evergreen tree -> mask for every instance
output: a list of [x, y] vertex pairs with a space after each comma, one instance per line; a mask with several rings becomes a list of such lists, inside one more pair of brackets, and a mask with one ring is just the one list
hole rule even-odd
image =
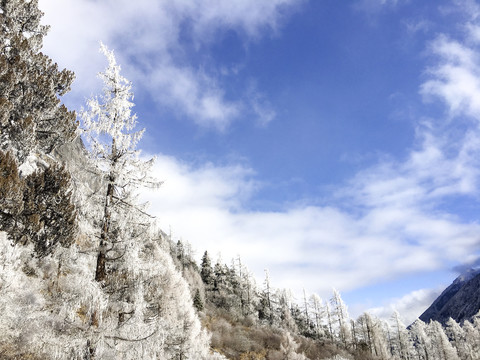
[[71, 202], [70, 179], [69, 173], [64, 168], [57, 165], [52, 165], [42, 171], [37, 171], [29, 175], [25, 179], [25, 187], [23, 200], [24, 204], [20, 219], [23, 223], [23, 230], [16, 240], [24, 243], [33, 241], [35, 253], [39, 256], [49, 255], [57, 244], [67, 247], [71, 245], [74, 239], [74, 235], [77, 229], [75, 208]]
[[73, 243], [75, 233], [77, 229], [76, 212], [71, 200], [70, 181], [69, 173], [62, 167], [54, 164], [42, 170], [37, 170], [23, 179], [19, 177], [15, 159], [10, 153], [4, 153], [0, 151], [0, 202], [1, 206], [0, 215], [0, 230], [6, 231], [14, 242], [23, 244], [34, 243], [34, 253], [40, 257], [50, 254], [58, 243], [66, 247]]
[[265, 269], [265, 275], [264, 286], [263, 290], [260, 294], [260, 298], [258, 306], [258, 316], [260, 320], [265, 320], [269, 322], [267, 323], [273, 324], [275, 319], [274, 308], [274, 304], [272, 291], [270, 282], [269, 273], [267, 269]]
[[195, 295], [193, 299], [193, 304], [197, 311], [203, 311], [204, 307], [202, 299], [200, 293], [201, 292], [197, 289], [195, 293]]
[[[134, 190], [139, 186], [145, 186], [158, 187], [159, 183], [148, 177], [148, 171], [154, 160], [146, 162], [139, 159], [139, 151], [135, 149], [145, 130], [135, 131], [136, 117], [131, 110], [134, 104], [132, 102], [131, 84], [120, 74], [120, 67], [116, 62], [113, 52], [108, 50], [102, 43], [101, 52], [107, 57], [108, 67], [104, 72], [99, 74], [104, 83], [103, 96], [100, 100], [94, 97], [88, 101], [88, 110], [81, 113], [88, 132], [88, 138], [91, 148], [91, 154], [98, 169], [104, 174], [106, 187], [101, 197], [100, 241], [98, 251], [95, 279], [100, 282], [104, 281], [107, 276], [107, 262], [122, 256], [126, 250], [125, 246], [121, 246], [118, 234], [119, 229], [128, 230], [128, 222], [134, 223], [132, 217], [138, 217], [147, 215], [143, 209], [135, 203], [135, 195]], [[117, 226], [122, 223], [121, 227]]]
[[211, 261], [210, 259], [207, 251], [206, 250], [203, 256], [202, 255], [201, 264], [201, 277], [204, 283], [207, 287], [213, 285], [213, 270], [211, 265]]
[[65, 70], [60, 71], [50, 58], [40, 52], [42, 46], [43, 38], [47, 34], [48, 26], [39, 25], [43, 14], [38, 8], [38, 0], [1, 0], [0, 5], [0, 150], [12, 149], [19, 162], [23, 163], [30, 152], [38, 150], [43, 153], [49, 153], [59, 145], [74, 138], [77, 126], [75, 114], [67, 110], [65, 106], [61, 105], [58, 97], [67, 93], [74, 78], [73, 72]]

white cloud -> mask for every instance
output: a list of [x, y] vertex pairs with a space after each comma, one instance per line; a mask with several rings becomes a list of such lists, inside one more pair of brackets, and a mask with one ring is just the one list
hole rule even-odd
[[433, 302], [441, 293], [443, 289], [418, 289], [400, 298], [390, 299], [387, 305], [370, 309], [367, 309], [369, 313], [374, 315], [385, 321], [390, 321], [394, 311], [398, 311], [403, 322], [408, 325], [414, 322]]
[[479, 55], [475, 50], [457, 41], [452, 40], [445, 36], [441, 36], [431, 45], [431, 51], [438, 60], [437, 64], [429, 69], [430, 80], [424, 83], [421, 89], [422, 94], [426, 96], [431, 96], [440, 97], [448, 107], [452, 116], [465, 115], [480, 119], [480, 77]]
[[257, 117], [257, 124], [261, 126], [265, 126], [269, 124], [276, 117], [276, 113], [269, 102], [266, 98], [264, 94], [259, 91], [255, 82], [251, 81], [249, 88], [247, 90], [247, 95], [249, 106]]
[[[199, 125], [224, 131], [238, 116], [244, 99], [227, 99], [216, 74], [199, 69], [184, 55], [186, 51], [182, 46], [184, 38], [200, 46], [211, 43], [218, 32], [225, 29], [233, 29], [255, 39], [267, 32], [275, 32], [283, 20], [301, 0], [283, 0], [261, 1], [250, 0], [220, 1], [216, 0], [200, 1], [158, 1], [142, 0], [133, 2], [124, 0], [94, 2], [86, 0], [40, 0], [40, 7], [45, 12], [44, 23], [51, 25], [51, 30], [45, 41], [45, 51], [61, 65], [75, 71], [77, 77], [72, 96], [78, 106], [99, 86], [94, 74], [104, 69], [104, 61], [98, 53], [98, 42], [102, 41], [110, 47], [116, 49], [119, 63], [123, 64], [126, 77], [161, 104], [169, 106], [192, 119]], [[267, 120], [272, 117], [272, 112], [258, 105], [260, 116]]]
[[411, 155], [410, 160], [396, 167], [383, 164], [361, 173], [342, 193], [343, 202], [364, 208], [356, 213], [338, 206], [300, 206], [277, 212], [250, 211], [245, 205], [257, 188], [253, 171], [239, 165], [220, 167], [209, 165], [197, 169], [179, 163], [173, 158], [160, 157], [156, 170], [159, 177], [166, 180], [164, 188], [147, 196], [164, 229], [172, 228], [175, 234], [191, 242], [201, 254], [205, 249], [214, 254], [221, 252], [227, 261], [239, 254], [259, 278], [265, 266], [270, 269], [272, 280], [277, 286], [290, 288], [300, 294], [302, 286], [327, 298], [333, 286], [343, 291], [417, 272], [442, 269], [447, 264], [473, 260], [472, 256], [478, 248], [480, 228], [478, 224], [463, 223], [454, 216], [432, 207], [440, 196], [432, 191], [444, 185], [450, 189], [445, 194], [461, 193], [461, 175], [447, 173], [448, 161], [443, 164], [438, 160], [443, 158], [428, 147]]
[[404, 23], [404, 25], [406, 29], [410, 35], [414, 35], [419, 32], [423, 32], [425, 33], [429, 31], [432, 25], [433, 24], [429, 21], [425, 19], [415, 20], [411, 19], [407, 19]]

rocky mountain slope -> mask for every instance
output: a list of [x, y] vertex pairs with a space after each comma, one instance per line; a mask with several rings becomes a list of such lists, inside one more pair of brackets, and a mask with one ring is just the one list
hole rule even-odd
[[471, 269], [466, 272], [455, 279], [453, 283], [445, 289], [442, 293], [420, 317], [421, 321], [428, 322], [435, 320], [443, 324], [447, 322], [450, 317], [460, 323], [466, 320], [470, 320], [480, 309], [480, 269]]

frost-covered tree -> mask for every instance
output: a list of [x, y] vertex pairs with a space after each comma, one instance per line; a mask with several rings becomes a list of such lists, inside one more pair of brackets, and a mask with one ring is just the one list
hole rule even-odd
[[25, 178], [25, 185], [23, 201], [23, 208], [19, 218], [22, 223], [22, 230], [17, 232], [15, 240], [22, 243], [31, 242], [34, 244], [34, 250], [37, 256], [45, 256], [51, 253], [57, 244], [67, 247], [73, 243], [75, 234], [77, 230], [76, 215], [75, 208], [71, 200], [70, 176], [64, 167], [54, 164], [43, 170], [36, 171]]
[[463, 329], [465, 333], [466, 344], [468, 357], [466, 359], [476, 360], [480, 359], [480, 332], [478, 328], [474, 327], [472, 323], [468, 320], [463, 323]]
[[385, 335], [383, 329], [382, 324], [380, 320], [371, 316], [367, 311], [359, 317], [357, 321], [357, 333], [361, 335], [360, 339], [362, 344], [366, 345], [366, 346], [373, 355], [382, 359], [388, 359], [390, 354], [387, 348], [387, 343]]
[[459, 358], [464, 359], [468, 359], [468, 347], [466, 343], [465, 332], [463, 328], [453, 319], [449, 318], [448, 322], [447, 320], [445, 331], [452, 344], [457, 350]]
[[65, 246], [70, 246], [74, 240], [74, 236], [77, 229], [76, 212], [71, 200], [70, 176], [65, 168], [54, 163], [44, 169], [40, 169], [22, 178], [19, 175], [16, 161], [10, 153], [0, 152], [0, 231], [6, 231], [11, 241], [25, 245], [29, 243], [34, 243], [34, 253], [38, 256], [45, 256], [51, 253], [57, 244]]
[[133, 107], [131, 85], [120, 73], [120, 67], [116, 62], [114, 53], [101, 44], [101, 51], [106, 57], [108, 61], [108, 68], [98, 76], [104, 81], [103, 95], [101, 99], [94, 97], [87, 102], [88, 110], [81, 113], [87, 130], [91, 154], [98, 169], [103, 173], [106, 186], [100, 196], [101, 201], [100, 238], [98, 250], [95, 279], [100, 282], [104, 281], [107, 276], [107, 262], [121, 256], [127, 250], [118, 238], [119, 224], [122, 223], [121, 228], [126, 229], [127, 222], [135, 222], [132, 218], [145, 214], [144, 210], [135, 203], [135, 189], [140, 186], [149, 186], [156, 187], [161, 184], [148, 177], [148, 172], [153, 162], [139, 159], [139, 152], [136, 147], [143, 134], [144, 130], [134, 131], [137, 117], [131, 112]]
[[293, 300], [293, 296], [290, 290], [281, 289], [283, 290], [277, 290], [277, 294], [276, 296], [278, 300], [278, 309], [280, 320], [279, 325], [284, 329], [293, 333], [297, 333], [299, 329], [298, 330], [297, 324], [293, 316], [292, 312]]
[[350, 326], [350, 321], [348, 313], [347, 308], [341, 297], [340, 293], [335, 289], [333, 289], [333, 295], [331, 299], [332, 309], [333, 307], [333, 313], [336, 318], [338, 325], [338, 332], [340, 340], [344, 345], [346, 348], [351, 344], [352, 338]]
[[291, 334], [288, 331], [283, 334], [282, 344], [281, 342], [280, 350], [284, 359], [287, 360], [306, 360], [307, 358], [302, 354], [297, 352], [299, 346], [295, 341]]
[[435, 358], [434, 357], [431, 338], [428, 332], [427, 326], [422, 320], [418, 319], [410, 326], [410, 337], [415, 345], [415, 351], [417, 359], [423, 359], [427, 360]]
[[323, 325], [325, 311], [323, 307], [323, 300], [316, 294], [312, 294], [310, 298], [310, 305], [314, 319], [315, 329], [317, 336], [324, 336], [325, 330], [324, 332]]
[[[102, 98], [89, 99], [88, 110], [81, 113], [88, 132], [89, 148], [97, 173], [102, 174], [102, 181], [92, 199], [83, 205], [89, 209], [81, 213], [93, 216], [86, 232], [96, 235], [99, 239], [96, 255], [95, 274], [95, 283], [100, 286], [107, 299], [86, 316], [93, 334], [85, 347], [95, 358], [108, 359], [169, 359], [208, 358], [208, 336], [201, 328], [193, 304], [192, 294], [185, 280], [175, 267], [173, 260], [162, 247], [165, 242], [162, 234], [155, 234], [149, 217], [142, 206], [136, 203], [136, 189], [143, 185], [155, 187], [160, 185], [147, 176], [151, 161], [145, 162], [140, 159], [136, 146], [144, 131], [135, 131], [136, 117], [131, 110], [133, 103], [130, 83], [120, 75], [120, 68], [116, 63], [114, 54], [102, 45], [101, 50], [107, 57], [108, 67], [100, 76], [105, 84]], [[175, 262], [179, 252], [175, 245]], [[188, 255], [181, 251], [181, 257], [185, 259]]]
[[31, 151], [37, 151], [44, 153], [49, 153], [59, 145], [74, 138], [76, 133], [77, 125], [75, 114], [67, 110], [65, 106], [61, 105], [58, 97], [67, 93], [74, 78], [73, 72], [65, 70], [59, 70], [57, 65], [47, 56], [40, 52], [43, 39], [49, 28], [39, 23], [43, 14], [38, 7], [38, 0], [1, 0], [0, 5], [0, 150], [6, 150], [11, 149], [21, 165]]
[[401, 359], [409, 359], [411, 351], [411, 345], [408, 332], [400, 317], [400, 314], [396, 311], [393, 312], [392, 319], [393, 327], [394, 331], [392, 341], [394, 345], [394, 353]]
[[434, 358], [440, 360], [459, 360], [456, 349], [452, 345], [449, 341], [442, 326], [439, 322], [435, 321], [431, 321], [428, 325], [429, 331], [430, 336], [432, 340], [432, 349], [434, 353]]
[[275, 319], [274, 308], [274, 302], [272, 289], [270, 281], [269, 273], [267, 269], [265, 269], [265, 274], [264, 287], [259, 296], [260, 297], [258, 307], [258, 316], [260, 320], [264, 320], [273, 325]]
[[204, 307], [203, 301], [201, 297], [200, 292], [198, 289], [196, 289], [194, 298], [193, 299], [193, 304], [197, 311], [201, 311], [205, 308]]

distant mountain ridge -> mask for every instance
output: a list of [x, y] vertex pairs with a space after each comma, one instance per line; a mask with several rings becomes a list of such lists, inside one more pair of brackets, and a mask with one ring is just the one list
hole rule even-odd
[[432, 304], [419, 318], [421, 320], [426, 323], [435, 320], [443, 324], [447, 322], [450, 317], [460, 323], [471, 318], [479, 312], [480, 308], [480, 269], [469, 269], [454, 280], [452, 284], [445, 289], [442, 293]]

